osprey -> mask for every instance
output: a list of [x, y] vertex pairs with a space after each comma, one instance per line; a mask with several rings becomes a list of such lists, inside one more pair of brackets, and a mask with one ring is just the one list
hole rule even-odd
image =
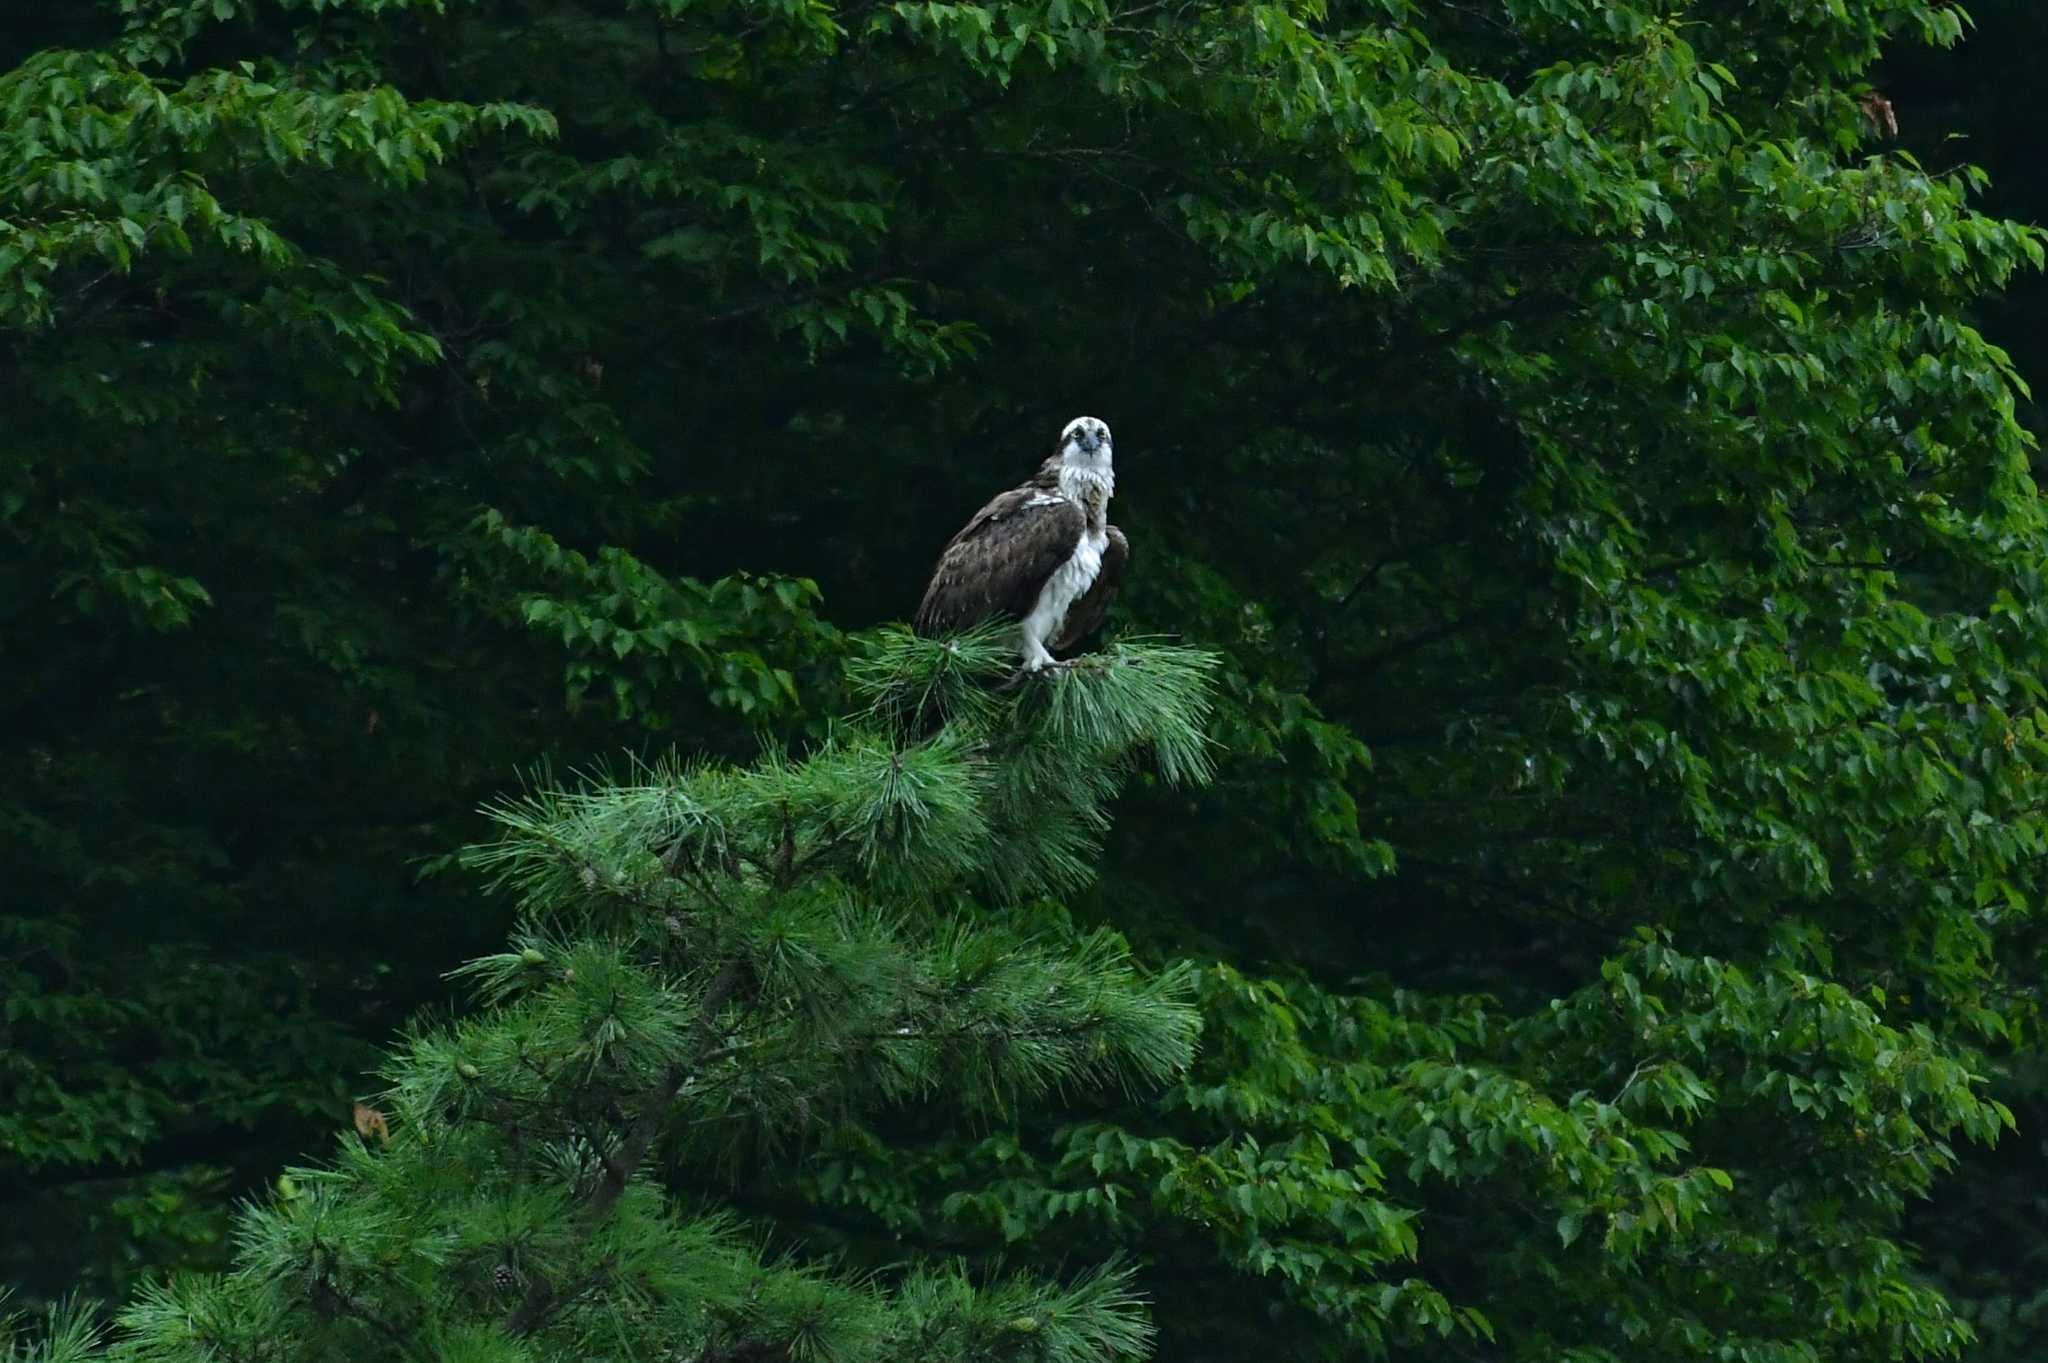
[[1055, 449], [1030, 481], [990, 499], [944, 547], [914, 620], [915, 632], [926, 637], [964, 629], [997, 614], [1018, 618], [1022, 670], [1033, 673], [1056, 663], [1052, 651], [1070, 649], [1100, 625], [1126, 572], [1128, 541], [1105, 517], [1114, 486], [1111, 437], [1105, 422], [1084, 415], [1066, 424]]

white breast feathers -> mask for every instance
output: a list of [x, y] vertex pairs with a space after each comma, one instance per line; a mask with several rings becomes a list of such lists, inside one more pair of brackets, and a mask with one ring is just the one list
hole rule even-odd
[[1071, 556], [1047, 578], [1033, 608], [1021, 625], [1021, 649], [1024, 669], [1034, 671], [1054, 662], [1045, 645], [1047, 640], [1057, 635], [1070, 609], [1093, 585], [1100, 572], [1107, 541], [1106, 528], [1090, 528], [1080, 537]]

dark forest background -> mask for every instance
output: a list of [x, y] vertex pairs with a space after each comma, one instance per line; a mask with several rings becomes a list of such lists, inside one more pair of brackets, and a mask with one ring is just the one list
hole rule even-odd
[[[1110, 422], [1135, 567], [1111, 632], [1172, 635], [1224, 654], [1220, 779], [1197, 796], [1142, 783], [1123, 799], [1097, 887], [1067, 907], [1157, 960], [1209, 965], [1203, 1058], [1185, 1087], [1108, 1112], [1028, 1111], [992, 1128], [932, 1104], [877, 1130], [821, 1132], [801, 1163], [670, 1177], [682, 1192], [716, 1191], [804, 1252], [873, 1255], [891, 1245], [1051, 1266], [1121, 1245], [1142, 1253], [1166, 1357], [1436, 1355], [1396, 1323], [1414, 1283], [1490, 1318], [1442, 1325], [1461, 1357], [1621, 1357], [1674, 1319], [1740, 1358], [2041, 1357], [2048, 1335], [2048, 1074], [2041, 1009], [2048, 525], [2038, 501], [2044, 338], [2038, 92], [2048, 13], [2032, 2], [1615, 0], [1227, 5], [1030, 0], [1016, 4], [111, 0], [16, 14], [0, 33], [0, 1272], [28, 1303], [227, 1261], [229, 1210], [343, 1128], [407, 1018], [450, 1006], [449, 969], [503, 940], [510, 912], [452, 859], [522, 774], [674, 749], [726, 759], [815, 741], [841, 710], [849, 639], [911, 612], [937, 547], [985, 496], [1027, 474], [1071, 415]], [[1164, 1184], [1143, 1143], [1166, 1134], [1208, 1153], [1210, 1185]]]

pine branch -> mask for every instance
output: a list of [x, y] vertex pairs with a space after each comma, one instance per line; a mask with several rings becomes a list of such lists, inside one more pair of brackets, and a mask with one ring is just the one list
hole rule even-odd
[[506, 1322], [506, 1332], [516, 1338], [532, 1334], [542, 1328], [558, 1313], [604, 1281], [614, 1271], [615, 1261], [607, 1257], [586, 1271], [584, 1275], [567, 1288], [557, 1292], [544, 1282], [536, 1282], [521, 1305]]
[[697, 1024], [694, 1050], [689, 1062], [670, 1067], [653, 1099], [646, 1102], [619, 1149], [604, 1159], [605, 1176], [579, 1216], [587, 1234], [607, 1215], [645, 1159], [681, 1087], [715, 1046], [717, 1015], [736, 990], [742, 971], [739, 959], [729, 959], [707, 987]]
[[313, 1277], [309, 1289], [316, 1309], [327, 1315], [343, 1314], [369, 1325], [402, 1347], [411, 1344], [412, 1331], [398, 1326], [384, 1319], [362, 1300], [338, 1287], [327, 1274], [322, 1273]]
[[1199, 1024], [1185, 970], [1142, 971], [1115, 933], [1021, 932], [970, 910], [933, 919], [932, 907], [986, 886], [1004, 898], [1086, 881], [1113, 795], [1141, 755], [1169, 778], [1207, 779], [1208, 657], [1175, 647], [1123, 645], [1007, 702], [988, 691], [1007, 646], [897, 636], [869, 675], [878, 706], [800, 758], [775, 752], [742, 769], [685, 761], [635, 766], [631, 783], [593, 772], [578, 789], [545, 788], [492, 809], [501, 838], [465, 858], [519, 898], [523, 915], [506, 948], [451, 971], [485, 1007], [457, 1021], [412, 1033], [388, 1068], [392, 1146], [346, 1145], [332, 1168], [294, 1170], [292, 1188], [244, 1213], [237, 1254], [267, 1280], [297, 1284], [248, 1308], [240, 1280], [191, 1280], [144, 1299], [126, 1328], [253, 1358], [309, 1335], [341, 1338], [414, 1353], [454, 1325], [505, 1349], [564, 1348], [601, 1317], [641, 1354], [707, 1363], [781, 1363], [799, 1357], [1040, 1357], [1095, 1363], [1139, 1356], [1149, 1331], [1121, 1273], [1062, 1284], [919, 1269], [890, 1286], [769, 1259], [734, 1220], [683, 1213], [646, 1172], [657, 1145], [696, 1156], [736, 1136], [778, 1137], [831, 1106], [867, 1110], [943, 1094], [966, 1106], [1006, 1106], [1079, 1085], [1147, 1086], [1187, 1070]]
[[696, 1363], [769, 1363], [773, 1360], [790, 1358], [789, 1345], [772, 1343], [762, 1340], [740, 1340], [724, 1346], [708, 1345], [698, 1356]]
[[[735, 992], [743, 972], [740, 960], [730, 958], [709, 983], [702, 1000], [689, 1059], [669, 1067], [658, 1085], [644, 1097], [640, 1112], [618, 1147], [602, 1159], [603, 1175], [577, 1217], [578, 1241], [587, 1242], [608, 1216], [644, 1162], [682, 1086], [712, 1052], [717, 1041], [716, 1016]], [[557, 1293], [547, 1282], [537, 1279], [504, 1324], [507, 1333], [520, 1338], [541, 1329], [555, 1313], [594, 1283], [581, 1284], [574, 1292]], [[609, 1269], [602, 1264], [591, 1272], [600, 1275]]]

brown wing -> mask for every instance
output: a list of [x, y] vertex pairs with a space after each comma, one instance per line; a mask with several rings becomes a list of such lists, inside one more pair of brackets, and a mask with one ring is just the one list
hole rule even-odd
[[1053, 500], [1043, 489], [1026, 485], [994, 497], [950, 540], [942, 552], [913, 622], [916, 632], [927, 637], [964, 629], [998, 614], [1022, 616], [1030, 611], [1046, 578], [1069, 556], [1085, 528], [1085, 511], [1071, 500]]
[[1049, 644], [1055, 653], [1072, 648], [1101, 626], [1128, 570], [1129, 550], [1126, 538], [1118, 528], [1112, 525], [1106, 528], [1107, 541], [1097, 577], [1086, 593], [1070, 607], [1058, 635]]

